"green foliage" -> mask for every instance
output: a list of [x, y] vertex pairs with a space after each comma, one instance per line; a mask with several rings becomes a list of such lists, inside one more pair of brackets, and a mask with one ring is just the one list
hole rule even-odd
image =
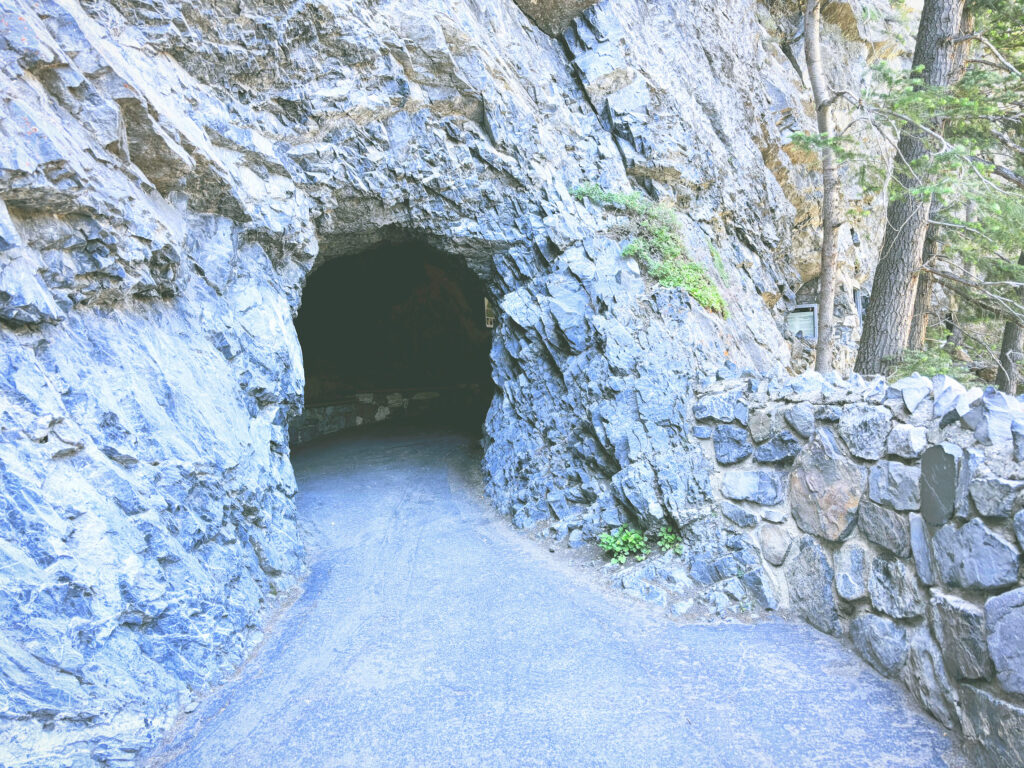
[[650, 552], [650, 547], [644, 535], [640, 531], [630, 528], [620, 528], [611, 533], [603, 533], [599, 538], [599, 545], [609, 555], [612, 562], [624, 564], [630, 556], [635, 556], [637, 561], [643, 561]]
[[[601, 206], [623, 210], [631, 222], [627, 233], [631, 238], [623, 251], [624, 256], [636, 259], [646, 267], [649, 275], [666, 287], [683, 288], [702, 306], [725, 317], [728, 313], [719, 289], [702, 266], [689, 260], [679, 232], [679, 221], [674, 211], [667, 205], [654, 203], [638, 192], [611, 192], [594, 183], [587, 183], [572, 191], [577, 200], [589, 200]], [[719, 254], [716, 265], [721, 275], [725, 270]]]
[[966, 364], [953, 359], [947, 351], [941, 346], [932, 346], [922, 350], [907, 350], [889, 378], [893, 382], [916, 373], [929, 378], [936, 375], [945, 374], [967, 384], [972, 377]]
[[681, 537], [667, 526], [663, 526], [658, 533], [658, 538], [657, 542], [659, 547], [666, 552], [672, 552], [678, 555], [682, 553], [682, 541]]

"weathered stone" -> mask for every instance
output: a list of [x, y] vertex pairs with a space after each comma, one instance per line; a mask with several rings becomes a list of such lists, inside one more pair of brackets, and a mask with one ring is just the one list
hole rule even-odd
[[792, 536], [781, 525], [762, 525], [758, 532], [762, 554], [767, 562], [775, 566], [780, 566], [784, 563], [792, 542]]
[[1013, 398], [1005, 393], [997, 391], [992, 387], [987, 387], [981, 398], [962, 418], [964, 425], [973, 431], [976, 439], [983, 444], [988, 445], [1012, 441], [1012, 433], [1011, 429], [1013, 420], [1023, 415], [1021, 405]]
[[908, 516], [877, 504], [867, 499], [863, 499], [858, 510], [858, 526], [862, 534], [870, 541], [900, 557], [905, 558], [910, 556], [910, 526]]
[[916, 372], [909, 377], [903, 378], [891, 386], [901, 394], [901, 400], [909, 413], [913, 413], [918, 407], [932, 392], [932, 382]]
[[838, 423], [841, 417], [842, 410], [838, 406], [832, 405], [819, 406], [815, 411], [815, 415], [817, 420], [830, 424], [834, 424]]
[[781, 478], [777, 473], [760, 470], [729, 470], [724, 474], [722, 482], [722, 493], [726, 498], [736, 501], [748, 501], [767, 506], [778, 504], [782, 502], [784, 497]]
[[976, 476], [970, 481], [969, 490], [970, 497], [974, 504], [978, 514], [985, 517], [1008, 518], [1024, 506], [1024, 481], [1014, 481], [992, 476]]
[[711, 427], [707, 425], [695, 425], [692, 430], [693, 436], [699, 439], [710, 439], [713, 435], [713, 431]]
[[909, 654], [900, 676], [904, 683], [926, 710], [947, 728], [953, 728], [957, 722], [957, 711], [958, 697], [954, 686], [947, 673], [940, 650], [932, 639], [926, 627], [920, 627], [912, 631], [909, 643]]
[[867, 662], [885, 676], [892, 677], [900, 670], [907, 658], [908, 647], [905, 629], [891, 620], [874, 614], [867, 613], [855, 618], [850, 624], [850, 636], [855, 649]]
[[1016, 419], [1012, 422], [1011, 431], [1013, 443], [1014, 460], [1018, 462], [1024, 462], [1024, 419]]
[[749, 418], [749, 427], [751, 435], [755, 443], [761, 443], [765, 441], [782, 429], [783, 425], [783, 421], [777, 409], [762, 409], [751, 412]]
[[791, 509], [798, 526], [805, 532], [834, 541], [840, 540], [849, 535], [856, 523], [857, 508], [865, 483], [865, 471], [844, 454], [833, 432], [827, 428], [820, 428], [796, 460], [790, 476]]
[[867, 596], [867, 570], [865, 550], [862, 546], [848, 541], [835, 555], [835, 570], [836, 590], [840, 597], [849, 601], [859, 600]]
[[571, 21], [585, 10], [598, 2], [598, 0], [515, 0], [516, 4], [539, 28], [549, 35], [554, 37], [564, 33]]
[[880, 504], [886, 504], [900, 511], [908, 511], [920, 509], [920, 501], [921, 469], [916, 466], [910, 466], [894, 461], [879, 461], [869, 472], [869, 498]]
[[741, 527], [753, 527], [759, 520], [758, 516], [746, 509], [738, 505], [728, 501], [722, 501], [719, 505], [721, 512], [728, 520]]
[[1017, 768], [1024, 764], [1024, 707], [1006, 701], [983, 689], [968, 684], [961, 687], [960, 698], [964, 736], [971, 742], [978, 757], [977, 764], [985, 768]]
[[904, 424], [896, 424], [887, 438], [887, 454], [907, 459], [915, 459], [921, 456], [927, 447], [927, 430], [922, 427]]
[[804, 535], [796, 543], [797, 549], [796, 554], [790, 557], [785, 569], [792, 604], [795, 611], [810, 624], [823, 632], [838, 635], [841, 630], [837, 603], [833, 591], [834, 575], [826, 554], [819, 544], [812, 537]]
[[869, 585], [869, 592], [872, 605], [878, 610], [894, 618], [903, 619], [924, 615], [926, 608], [925, 597], [917, 582], [914, 573], [900, 560], [879, 556], [872, 561]]
[[910, 543], [918, 578], [925, 585], [932, 586], [936, 584], [930, 549], [928, 528], [922, 516], [912, 512], [909, 516], [910, 538]]
[[786, 430], [773, 437], [755, 448], [754, 457], [760, 463], [781, 463], [791, 460], [801, 451], [802, 443], [792, 433]]
[[748, 419], [748, 411], [746, 403], [742, 400], [742, 392], [738, 390], [706, 395], [698, 400], [693, 409], [694, 418], [700, 421], [712, 420], [723, 423], [736, 422], [745, 425]]
[[810, 438], [814, 431], [815, 425], [815, 408], [807, 402], [794, 405], [785, 411], [785, 419], [795, 433], [805, 439]]
[[891, 417], [889, 411], [883, 407], [855, 403], [844, 408], [839, 424], [839, 431], [851, 454], [859, 458], [873, 460], [881, 459], [885, 453], [886, 440], [891, 429]]
[[934, 396], [933, 413], [933, 418], [941, 420], [946, 414], [954, 408], [959, 398], [966, 394], [966, 388], [953, 378], [945, 375], [936, 375], [932, 380]]
[[979, 519], [975, 518], [958, 529], [951, 525], [944, 526], [932, 536], [933, 561], [940, 581], [948, 586], [991, 591], [1013, 586], [1017, 580], [1019, 556], [1015, 549], [1001, 537], [993, 532]]
[[1024, 551], [1024, 510], [1020, 511], [1014, 517], [1014, 528], [1019, 547]]
[[738, 463], [749, 456], [753, 451], [753, 446], [750, 441], [747, 430], [742, 427], [729, 424], [720, 424], [713, 429], [713, 441], [716, 459], [720, 464], [727, 465]]
[[951, 443], [944, 443], [928, 448], [923, 454], [921, 463], [920, 504], [921, 514], [929, 525], [937, 527], [949, 521], [954, 515], [957, 484], [963, 460], [963, 452], [961, 448]]
[[985, 604], [985, 618], [987, 627], [989, 655], [994, 664], [998, 681], [1005, 691], [1024, 696], [1024, 588], [1019, 588], [988, 599]]

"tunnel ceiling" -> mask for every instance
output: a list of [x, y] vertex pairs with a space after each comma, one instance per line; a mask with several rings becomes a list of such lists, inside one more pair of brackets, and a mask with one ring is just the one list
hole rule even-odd
[[328, 261], [309, 276], [295, 324], [303, 352], [307, 383], [306, 404], [329, 402], [354, 393], [388, 390], [423, 390], [482, 385], [489, 381], [490, 334], [484, 320], [484, 290], [479, 280], [460, 259], [417, 243], [391, 242], [355, 255]]

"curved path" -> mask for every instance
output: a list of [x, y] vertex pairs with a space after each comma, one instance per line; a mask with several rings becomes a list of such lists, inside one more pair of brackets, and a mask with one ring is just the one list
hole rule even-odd
[[299, 513], [306, 532], [312, 571], [302, 593], [268, 629], [268, 638], [236, 677], [216, 691], [182, 722], [149, 765], [182, 768], [498, 767], [747, 768], [937, 766], [964, 765], [950, 738], [893, 684], [874, 673], [837, 642], [800, 626], [785, 623], [678, 625], [607, 590], [513, 530], [487, 508], [480, 494], [479, 453], [467, 438], [442, 434], [403, 434], [388, 429], [362, 432], [305, 448], [294, 457], [299, 486]]

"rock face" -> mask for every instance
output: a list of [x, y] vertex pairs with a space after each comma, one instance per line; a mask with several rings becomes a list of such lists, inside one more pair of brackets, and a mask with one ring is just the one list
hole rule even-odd
[[[680, 532], [690, 573], [716, 604], [778, 605], [772, 579], [790, 574], [789, 595], [809, 622], [835, 635], [849, 631], [850, 602], [835, 594], [830, 542], [856, 535], [856, 513], [872, 462], [895, 456], [870, 487], [871, 500], [902, 514], [912, 503], [919, 433], [890, 435], [894, 423], [932, 413], [944, 429], [998, 452], [1022, 414], [1015, 400], [914, 380], [890, 397], [886, 382], [776, 376], [789, 361], [783, 319], [801, 283], [815, 277], [813, 228], [793, 225], [818, 219], [814, 168], [791, 146], [790, 133], [814, 129], [793, 51], [802, 11], [735, 0], [712, 4], [513, 0], [398, 3], [357, 0], [239, 3], [216, 0], [0, 0], [0, 360], [0, 542], [0, 669], [14, 684], [5, 703], [0, 765], [129, 765], [190, 698], [234, 669], [258, 636], [262, 611], [301, 574], [287, 433], [303, 405], [302, 358], [292, 318], [318, 265], [355, 256], [380, 243], [421, 242], [459, 259], [480, 278], [496, 311], [491, 360], [496, 392], [484, 426], [488, 493], [521, 527], [548, 524], [573, 547], [622, 522]], [[687, 254], [721, 282], [731, 318], [707, 312], [682, 290], [659, 287], [621, 252], [618, 214], [576, 199], [573, 189], [587, 182], [676, 204]], [[983, 584], [992, 597], [1016, 584], [1007, 567], [1018, 554], [1007, 527], [977, 532], [958, 464], [955, 503], [935, 516], [922, 498], [923, 539], [945, 584]], [[855, 91], [880, 40], [867, 21], [830, 27], [833, 88]], [[920, 617], [899, 569], [874, 573], [875, 544], [860, 538], [880, 610]], [[858, 631], [876, 664], [893, 670], [903, 619], [874, 615]], [[1012, 705], [981, 690], [964, 728], [982, 734], [988, 712]], [[717, 478], [715, 455], [699, 442], [717, 432], [731, 468]], [[780, 417], [761, 419], [753, 456], [742, 438], [754, 408]], [[874, 250], [879, 210], [866, 211], [864, 253]], [[842, 509], [815, 513], [806, 500], [834, 498]], [[720, 495], [758, 508], [721, 514]], [[1012, 733], [998, 733], [997, 751], [1021, 750]], [[909, 678], [931, 686], [922, 654]], [[976, 570], [963, 556], [984, 551], [992, 566]], [[849, 356], [852, 327], [844, 327], [839, 354]]]

